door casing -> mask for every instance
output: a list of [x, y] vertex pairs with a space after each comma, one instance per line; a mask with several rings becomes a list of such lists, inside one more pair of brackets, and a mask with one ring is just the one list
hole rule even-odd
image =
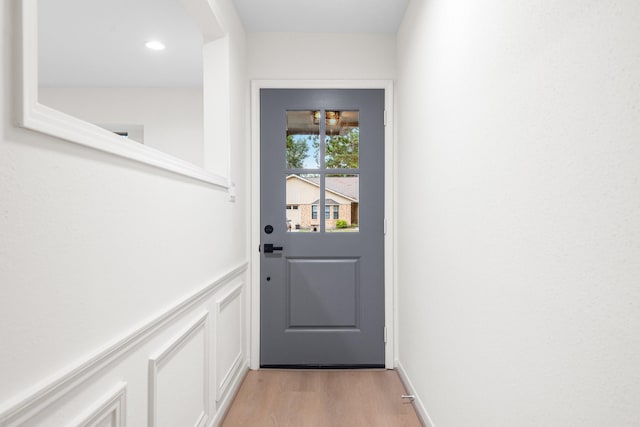
[[265, 88], [282, 89], [384, 89], [385, 93], [385, 234], [385, 322], [386, 332], [385, 365], [386, 369], [394, 369], [397, 353], [396, 333], [397, 321], [397, 307], [395, 235], [395, 159], [394, 102], [393, 80], [252, 80], [251, 85], [251, 213], [249, 239], [251, 270], [251, 280], [249, 301], [251, 317], [249, 340], [250, 369], [260, 369], [260, 259], [258, 249], [260, 242], [260, 90]]

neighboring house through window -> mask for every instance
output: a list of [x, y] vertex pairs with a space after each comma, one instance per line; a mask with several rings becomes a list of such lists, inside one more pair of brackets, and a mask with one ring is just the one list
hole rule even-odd
[[[339, 206], [337, 205], [325, 205], [325, 219], [339, 219]], [[312, 205], [312, 219], [318, 219], [318, 205]], [[331, 216], [331, 212], [333, 212], [333, 216]], [[297, 207], [293, 208], [296, 209]], [[290, 209], [289, 206], [288, 209]]]
[[[286, 177], [286, 221], [291, 224], [291, 230], [298, 230], [303, 231], [308, 230], [318, 231], [320, 223], [320, 209], [322, 198], [320, 198], [321, 182], [320, 176], [308, 176], [292, 174]], [[323, 221], [325, 225], [325, 230], [335, 230], [338, 220], [344, 220], [351, 230], [357, 227], [359, 220], [359, 174], [352, 175], [327, 175], [324, 179], [324, 193]]]

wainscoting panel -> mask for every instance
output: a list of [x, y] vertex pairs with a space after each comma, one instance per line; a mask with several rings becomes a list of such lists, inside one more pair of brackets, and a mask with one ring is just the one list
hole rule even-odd
[[216, 370], [215, 376], [217, 388], [216, 401], [218, 402], [224, 398], [228, 391], [236, 372], [241, 368], [242, 363], [245, 358], [242, 345], [244, 338], [242, 333], [243, 327], [243, 294], [244, 282], [242, 281], [234, 286], [216, 300], [215, 343], [216, 358], [215, 356]]
[[155, 317], [142, 324], [134, 325], [114, 341], [105, 343], [92, 354], [77, 357], [76, 361], [7, 401], [0, 403], [0, 427], [70, 427], [211, 426], [219, 423], [239, 386], [248, 367], [246, 343], [249, 314], [244, 300], [247, 263], [243, 263], [197, 291], [177, 301]]
[[209, 415], [209, 374], [208, 313], [203, 313], [181, 334], [173, 340], [160, 352], [149, 359], [149, 404], [148, 427], [190, 426], [201, 427], [207, 422]]
[[72, 422], [68, 427], [126, 427], [126, 383], [121, 383], [102, 401], [97, 403], [95, 407], [82, 416], [76, 421]]

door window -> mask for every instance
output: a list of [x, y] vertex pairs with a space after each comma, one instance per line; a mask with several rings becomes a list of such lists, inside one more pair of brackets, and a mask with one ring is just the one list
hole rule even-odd
[[359, 113], [356, 111], [327, 111], [326, 115], [332, 119], [326, 118], [325, 151], [325, 164], [327, 169], [357, 169], [359, 166]]
[[316, 123], [313, 117], [313, 111], [308, 110], [306, 111], [286, 111], [286, 164], [287, 169], [317, 169], [318, 165], [317, 147], [319, 147], [320, 133], [320, 124]]
[[285, 176], [286, 186], [286, 229], [290, 232], [318, 232], [320, 228], [320, 219], [318, 215], [318, 211], [320, 202], [320, 184], [321, 174], [307, 173], [309, 174], [292, 173]]
[[[317, 109], [319, 110], [298, 110], [286, 111], [286, 202], [287, 206], [286, 217], [288, 231], [315, 232], [358, 232], [359, 214], [359, 146], [360, 132], [358, 111], [346, 110]], [[291, 206], [299, 206], [299, 212], [292, 212]]]
[[325, 229], [327, 233], [346, 232], [358, 232], [359, 216], [359, 198], [360, 174], [325, 174], [325, 202], [333, 208], [331, 218], [327, 220]]

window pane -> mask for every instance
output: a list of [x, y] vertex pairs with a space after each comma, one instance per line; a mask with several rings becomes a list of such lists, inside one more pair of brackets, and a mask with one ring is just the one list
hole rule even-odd
[[320, 128], [319, 123], [314, 117], [314, 111], [306, 110], [308, 111], [287, 111], [286, 116], [286, 164], [287, 169], [315, 169], [319, 168], [318, 150], [319, 150], [319, 134]]
[[325, 227], [326, 232], [358, 232], [359, 216], [359, 174], [327, 174], [325, 180], [325, 204], [332, 207], [333, 214], [331, 218], [326, 220]]
[[318, 211], [320, 203], [320, 174], [290, 174], [286, 176], [286, 226], [288, 231], [297, 232], [320, 231], [320, 220], [318, 216]]
[[325, 219], [330, 219], [330, 207], [329, 205], [325, 205]]
[[326, 121], [325, 154], [326, 167], [330, 169], [359, 168], [359, 113], [356, 111], [326, 111]]

